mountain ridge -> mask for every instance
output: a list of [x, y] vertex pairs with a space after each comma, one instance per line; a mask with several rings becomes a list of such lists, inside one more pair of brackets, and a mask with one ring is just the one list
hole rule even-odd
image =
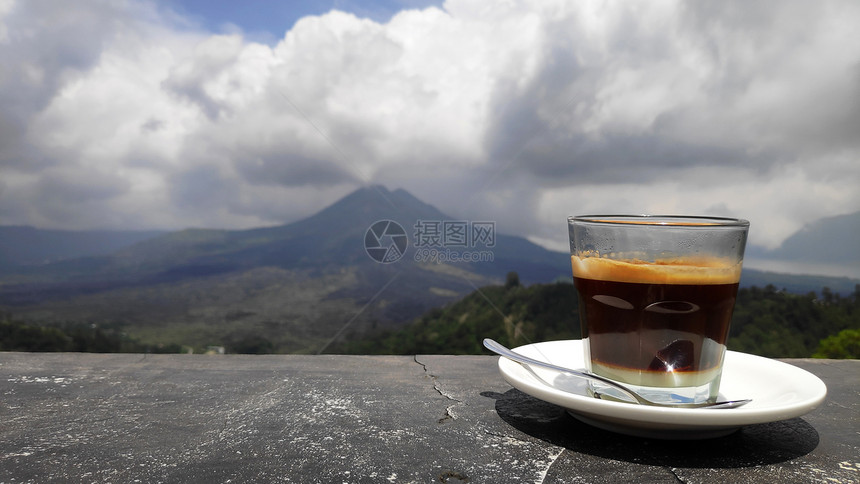
[[837, 263], [860, 263], [860, 250], [855, 246], [853, 251], [847, 247], [843, 250], [837, 250], [832, 243], [832, 239], [837, 238], [844, 240], [856, 240], [860, 234], [860, 211], [857, 212], [819, 219], [808, 224], [785, 240], [778, 249], [771, 251], [772, 255], [781, 258], [804, 258], [813, 255], [817, 261]]
[[[413, 240], [417, 222], [430, 220], [443, 221], [453, 219], [401, 188], [391, 191], [382, 185], [371, 185], [357, 189], [312, 215], [291, 223], [246, 229], [191, 228], [175, 231], [63, 231], [39, 229], [23, 226], [0, 226], [0, 266], [7, 274], [0, 282], [15, 282], [14, 275], [19, 274], [19, 281], [46, 282], [50, 280], [77, 281], [97, 279], [110, 275], [121, 281], [178, 277], [184, 272], [195, 277], [264, 265], [306, 268], [370, 262], [360, 243], [365, 231], [373, 222], [384, 219], [393, 220], [402, 226], [413, 243], [409, 246], [413, 256], [416, 248]], [[567, 254], [546, 249], [522, 237], [495, 233], [497, 243], [492, 248], [493, 264], [475, 263], [467, 265], [470, 271], [492, 279], [501, 279], [514, 269], [525, 284], [569, 277], [569, 262]], [[775, 284], [794, 292], [818, 291], [826, 284], [839, 292], [851, 293], [856, 278], [822, 276], [814, 274], [794, 275], [776, 271], [745, 268], [742, 286]], [[836, 226], [849, 234], [860, 225], [860, 211], [852, 214], [826, 218], [808, 225], [783, 243], [783, 247], [769, 251], [749, 250], [751, 256], [766, 258], [785, 258], [821, 245], [821, 233], [829, 233], [827, 227]], [[34, 244], [27, 241], [34, 239], [42, 242]], [[45, 241], [56, 240], [53, 246]]]
[[[516, 272], [524, 285], [570, 279], [569, 255], [545, 249], [521, 237], [497, 233], [479, 243], [421, 246], [416, 237], [428, 224], [472, 223], [452, 218], [401, 189], [392, 191], [378, 185], [358, 189], [309, 217], [288, 224], [239, 230], [197, 228], [163, 233], [127, 244], [109, 253], [38, 264], [19, 264], [0, 272], [0, 309], [19, 319], [45, 324], [72, 322], [113, 326], [152, 344], [170, 344], [178, 341], [191, 346], [238, 345], [249, 335], [267, 340], [274, 352], [296, 353], [322, 351], [341, 335], [365, 333], [403, 326], [425, 313], [489, 286], [501, 284], [509, 272]], [[372, 259], [365, 246], [369, 227], [381, 220], [395, 221], [412, 242], [399, 260], [385, 264]], [[756, 279], [758, 284], [809, 292], [809, 286], [795, 287], [793, 277], [776, 279]], [[470, 252], [492, 256], [483, 261], [456, 262], [450, 257]], [[745, 270], [742, 284], [757, 272]], [[448, 261], [430, 259], [434, 249], [436, 257], [449, 257]], [[854, 289], [848, 280], [846, 294]]]
[[[86, 257], [18, 268], [0, 275], [0, 307], [20, 317], [46, 323], [70, 320], [122, 326], [124, 331], [157, 341], [171, 335], [199, 346], [231, 339], [229, 335], [253, 332], [270, 340], [278, 352], [307, 352], [326, 347], [328, 340], [346, 329], [359, 332], [404, 324], [431, 308], [446, 304], [480, 287], [500, 282], [507, 270], [517, 270], [517, 258], [505, 255], [505, 267], [496, 267], [494, 263], [438, 263], [417, 258], [413, 249], [396, 262], [384, 265], [372, 259], [365, 250], [365, 233], [376, 220], [394, 220], [411, 235], [418, 220], [444, 221], [449, 219], [441, 212], [402, 190], [392, 192], [380, 186], [360, 188], [310, 217], [289, 224], [243, 230], [189, 229], [163, 234], [127, 246], [107, 255]], [[554, 276], [568, 269], [528, 262], [521, 265], [524, 275], [534, 266]], [[507, 236], [497, 240], [494, 249], [501, 254], [521, 252], [522, 248], [505, 249], [505, 244], [522, 241]], [[525, 242], [543, 256], [547, 254], [536, 245]]]
[[21, 225], [0, 225], [0, 268], [6, 268], [27, 265], [39, 265], [68, 259], [102, 255], [166, 233], [162, 230], [96, 230], [82, 231], [51, 229], [42, 229]]

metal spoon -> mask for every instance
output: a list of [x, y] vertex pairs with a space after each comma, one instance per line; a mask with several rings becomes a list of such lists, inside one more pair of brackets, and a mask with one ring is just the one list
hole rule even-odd
[[662, 407], [681, 408], [695, 408], [722, 409], [735, 408], [749, 403], [751, 399], [696, 403], [660, 403], [649, 400], [623, 385], [598, 375], [582, 370], [577, 370], [566, 368], [534, 359], [515, 352], [488, 337], [482, 341], [486, 348], [495, 353], [523, 365], [532, 365], [546, 368], [583, 378], [600, 382], [615, 388], [631, 397], [639, 404]]

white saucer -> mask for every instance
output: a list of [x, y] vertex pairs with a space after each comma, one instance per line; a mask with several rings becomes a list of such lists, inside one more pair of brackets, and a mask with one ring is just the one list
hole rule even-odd
[[[546, 384], [519, 364], [505, 358], [499, 358], [499, 369], [505, 380], [519, 390], [544, 401], [564, 407], [576, 418], [593, 426], [614, 432], [641, 437], [671, 439], [697, 439], [717, 437], [731, 433], [743, 426], [784, 420], [804, 415], [818, 406], [826, 398], [826, 386], [818, 377], [800, 368], [774, 360], [743, 353], [728, 351], [725, 358], [720, 394], [720, 400], [749, 398], [753, 401], [742, 407], [731, 409], [682, 409], [654, 407], [596, 399], [586, 394], [588, 385], [585, 380], [550, 370], [534, 368], [534, 372], [551, 385]], [[521, 354], [569, 368], [584, 368], [582, 341], [577, 340], [538, 343], [515, 348]]]

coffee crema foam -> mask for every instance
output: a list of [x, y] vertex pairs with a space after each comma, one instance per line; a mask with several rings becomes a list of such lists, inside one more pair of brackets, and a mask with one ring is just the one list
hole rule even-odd
[[660, 259], [653, 262], [635, 259], [620, 260], [603, 257], [581, 257], [573, 254], [571, 261], [573, 275], [576, 277], [607, 281], [655, 284], [730, 284], [739, 282], [742, 263], [722, 258], [712, 257], [695, 257]]

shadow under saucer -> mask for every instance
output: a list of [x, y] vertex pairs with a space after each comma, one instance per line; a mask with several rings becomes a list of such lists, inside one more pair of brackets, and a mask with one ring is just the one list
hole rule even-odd
[[495, 399], [495, 411], [506, 423], [528, 435], [576, 452], [616, 460], [661, 466], [695, 468], [734, 468], [758, 466], [788, 461], [812, 452], [819, 444], [819, 433], [802, 418], [745, 426], [725, 436], [702, 440], [667, 440], [628, 436], [593, 427], [571, 416], [565, 408], [538, 399], [516, 389], [512, 389], [504, 393], [485, 392], [480, 395]]

